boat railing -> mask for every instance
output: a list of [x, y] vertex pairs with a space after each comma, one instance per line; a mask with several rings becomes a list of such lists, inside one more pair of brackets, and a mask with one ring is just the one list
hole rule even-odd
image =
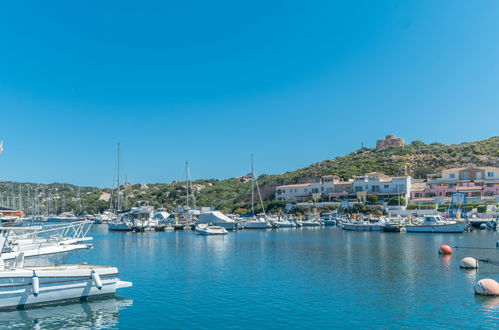
[[81, 239], [85, 238], [93, 223], [92, 221], [80, 221], [67, 224], [63, 224], [45, 225], [41, 229], [32, 231], [27, 233], [19, 234], [12, 234], [8, 237], [12, 241], [18, 239], [32, 239], [41, 238], [52, 241], [60, 241], [68, 239]]

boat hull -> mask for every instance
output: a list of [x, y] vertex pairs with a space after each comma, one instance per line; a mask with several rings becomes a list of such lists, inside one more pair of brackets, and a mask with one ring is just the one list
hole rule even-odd
[[463, 233], [465, 229], [466, 225], [463, 221], [459, 223], [452, 224], [436, 225], [408, 225], [405, 227], [407, 232], [426, 233]]
[[132, 227], [125, 223], [108, 223], [108, 231], [132, 231]]
[[[131, 283], [120, 281], [118, 277], [118, 270], [114, 267], [105, 267], [85, 265], [81, 269], [77, 264], [74, 269], [66, 267], [36, 267], [28, 269], [4, 270], [0, 271], [0, 310], [16, 309], [67, 302], [105, 296], [111, 296], [115, 294], [116, 289], [131, 286]], [[92, 269], [98, 274], [102, 283], [101, 290], [97, 287], [91, 274]], [[35, 296], [35, 291], [32, 277], [35, 272], [39, 280], [39, 294]]]
[[271, 227], [265, 222], [246, 222], [244, 225], [244, 229], [267, 229]]
[[345, 230], [352, 231], [382, 231], [383, 229], [383, 225], [369, 224], [357, 224], [345, 223], [342, 228]]

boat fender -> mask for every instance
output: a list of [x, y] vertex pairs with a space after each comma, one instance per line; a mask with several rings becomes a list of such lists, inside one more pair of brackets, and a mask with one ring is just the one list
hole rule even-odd
[[482, 230], [486, 230], [487, 228], [487, 224], [483, 223], [480, 225], [480, 229]]
[[477, 259], [470, 257], [466, 257], [461, 260], [460, 268], [465, 269], [477, 269], [479, 268], [479, 264]]
[[499, 294], [499, 283], [492, 279], [483, 279], [478, 281], [474, 288], [475, 294], [479, 295], [492, 296], [498, 296]]
[[33, 272], [32, 281], [33, 290], [33, 294], [36, 298], [39, 294], [39, 279], [35, 272]]
[[92, 269], [91, 275], [94, 283], [98, 290], [101, 290], [103, 286], [99, 274], [97, 273]]
[[446, 245], [442, 245], [439, 250], [439, 254], [447, 255], [451, 255], [452, 253], [452, 248], [450, 246]]

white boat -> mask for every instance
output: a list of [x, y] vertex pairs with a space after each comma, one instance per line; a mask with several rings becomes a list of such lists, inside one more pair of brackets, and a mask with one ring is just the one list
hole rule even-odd
[[203, 235], [224, 235], [228, 233], [228, 231], [223, 227], [214, 225], [206, 224], [197, 224], [195, 228], [196, 233]]
[[313, 219], [309, 220], [298, 220], [297, 222], [298, 226], [303, 227], [314, 227], [321, 226], [321, 222], [320, 222], [316, 220]]
[[108, 222], [108, 231], [132, 231], [133, 224], [130, 222], [129, 222], [118, 220], [117, 219], [110, 222]]
[[245, 222], [240, 222], [240, 225], [245, 229], [267, 229], [272, 228], [272, 226], [265, 218], [261, 217], [259, 218], [253, 218], [249, 220], [243, 221]]
[[271, 220], [272, 224], [277, 228], [292, 228], [297, 226], [296, 223], [295, 223], [284, 218], [279, 218], [277, 219]]
[[227, 230], [233, 230], [236, 228], [237, 222], [222, 213], [218, 211], [211, 211], [213, 212], [201, 213], [199, 216], [197, 223], [200, 224], [205, 224], [210, 223], [224, 228]]
[[353, 221], [355, 222], [347, 223], [343, 223], [342, 227], [344, 230], [355, 231], [383, 231], [384, 225], [386, 224], [382, 223], [371, 223], [367, 221]]
[[445, 220], [439, 215], [429, 215], [424, 217], [422, 223], [412, 223], [405, 226], [407, 232], [414, 232], [437, 233], [463, 233], [466, 228], [466, 222], [461, 222]]
[[72, 253], [80, 250], [92, 248], [92, 244], [86, 243], [94, 238], [86, 236], [92, 223], [90, 222], [78, 222], [66, 225], [52, 225], [24, 227], [1, 227], [0, 232], [3, 246], [2, 251], [2, 258], [5, 264], [11, 265], [21, 260], [25, 266], [45, 266], [53, 264], [61, 264]]
[[50, 304], [84, 300], [90, 298], [114, 295], [116, 290], [121, 288], [130, 287], [133, 283], [121, 281], [118, 276], [118, 269], [114, 267], [79, 264], [77, 265], [69, 265], [25, 268], [4, 266], [0, 270], [0, 310], [16, 309]]

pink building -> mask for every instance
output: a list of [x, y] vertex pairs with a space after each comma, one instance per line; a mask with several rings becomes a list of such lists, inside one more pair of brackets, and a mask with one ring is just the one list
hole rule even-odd
[[495, 167], [472, 167], [455, 168], [447, 169], [439, 173], [428, 175], [426, 182], [414, 182], [411, 192], [411, 200], [414, 202], [445, 202], [449, 201], [452, 194], [456, 192], [465, 192], [469, 201], [499, 201], [499, 168]]

